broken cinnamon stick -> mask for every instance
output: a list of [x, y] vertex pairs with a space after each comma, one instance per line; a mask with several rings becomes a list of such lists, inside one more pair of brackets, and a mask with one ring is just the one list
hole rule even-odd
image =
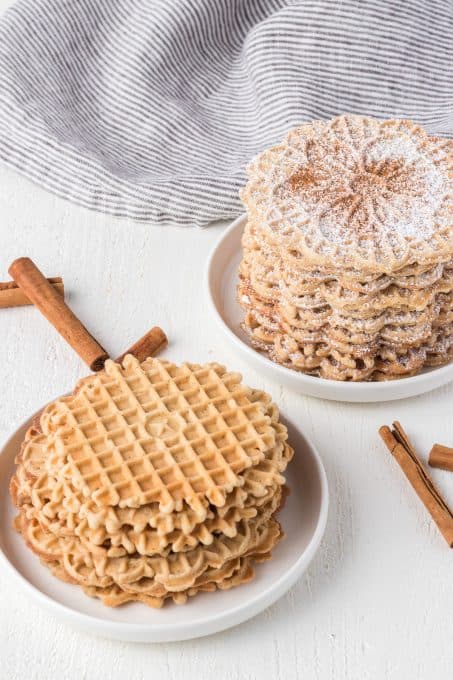
[[453, 448], [448, 447], [440, 444], [434, 444], [430, 452], [428, 462], [431, 467], [437, 468], [449, 471], [453, 471]]
[[400, 466], [411, 485], [428, 511], [450, 547], [453, 547], [453, 514], [447, 505], [424, 468], [402, 427], [398, 421], [392, 424], [393, 430], [386, 426], [380, 428], [379, 433], [388, 449]]
[[[30, 305], [34, 304], [30, 300], [19, 287], [15, 281], [11, 281], [7, 282], [0, 282], [0, 308], [11, 308], [21, 306]], [[64, 285], [62, 277], [52, 277], [47, 279], [48, 281], [63, 298], [64, 296]]]
[[132, 354], [141, 362], [147, 358], [154, 355], [162, 349], [168, 344], [167, 336], [161, 328], [156, 326], [152, 328], [126, 351], [117, 358], [116, 362], [121, 363], [126, 354]]
[[9, 268], [9, 273], [26, 296], [41, 312], [93, 371], [101, 370], [105, 361], [108, 357], [107, 353], [91, 335], [66, 304], [63, 298], [47, 280], [31, 259], [24, 257], [14, 261]]

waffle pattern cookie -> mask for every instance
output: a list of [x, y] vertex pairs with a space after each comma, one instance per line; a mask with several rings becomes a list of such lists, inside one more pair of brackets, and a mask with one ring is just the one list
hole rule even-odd
[[281, 503], [284, 471], [294, 452], [287, 442], [287, 429], [280, 423], [278, 410], [266, 393], [243, 386], [240, 374], [230, 373], [217, 364], [179, 366], [152, 358], [141, 363], [128, 354], [121, 365], [108, 360], [103, 371], [80, 381], [73, 395], [51, 402], [28, 432], [16, 460], [17, 468], [10, 485], [13, 501], [20, 511], [14, 523], [28, 545], [57, 577], [80, 586], [90, 595], [101, 598], [106, 605], [115, 606], [132, 600], [160, 607], [168, 598], [180, 604], [198, 592], [229, 588], [252, 579], [255, 562], [266, 560], [283, 533], [275, 517]]
[[327, 122], [315, 121], [292, 130], [281, 144], [261, 153], [248, 167], [248, 182], [241, 193], [249, 217], [244, 234], [238, 298], [245, 312], [243, 325], [254, 346], [278, 363], [309, 374], [337, 380], [384, 380], [417, 374], [423, 367], [449, 363], [453, 350], [453, 141], [428, 136], [422, 128], [408, 121], [383, 121], [347, 114]]

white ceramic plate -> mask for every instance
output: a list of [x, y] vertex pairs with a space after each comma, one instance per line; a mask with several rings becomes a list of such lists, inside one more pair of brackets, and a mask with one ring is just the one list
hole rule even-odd
[[22, 539], [12, 528], [12, 519], [16, 513], [8, 492], [9, 480], [14, 470], [14, 459], [32, 419], [17, 430], [0, 452], [0, 564], [11, 575], [12, 584], [56, 616], [85, 631], [118, 640], [142, 642], [157, 642], [183, 640], [208, 635], [238, 624], [254, 616], [273, 603], [289, 589], [307, 568], [321, 541], [326, 524], [328, 505], [328, 492], [325, 472], [320, 459], [313, 447], [298, 431], [289, 424], [290, 440], [296, 452], [286, 475], [291, 492], [279, 517], [287, 536], [274, 550], [272, 560], [257, 566], [256, 577], [252, 582], [228, 591], [199, 594], [183, 606], [169, 605], [158, 611], [134, 602], [115, 609], [104, 607], [100, 601], [88, 597], [76, 586], [64, 583], [53, 577], [49, 571], [25, 545]]
[[453, 363], [442, 367], [427, 369], [418, 375], [385, 382], [368, 382], [358, 383], [334, 381], [307, 375], [276, 364], [250, 346], [246, 333], [242, 331], [240, 324], [243, 318], [243, 311], [236, 300], [237, 272], [241, 257], [241, 238], [247, 218], [243, 216], [232, 223], [221, 236], [208, 261], [206, 276], [208, 303], [215, 319], [224, 335], [229, 339], [235, 349], [247, 363], [281, 385], [305, 395], [327, 399], [354, 402], [372, 402], [393, 400], [415, 396], [439, 387], [453, 380]]

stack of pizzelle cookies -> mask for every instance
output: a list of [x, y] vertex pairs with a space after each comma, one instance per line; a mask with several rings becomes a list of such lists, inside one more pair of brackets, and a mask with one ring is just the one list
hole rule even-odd
[[294, 452], [287, 442], [287, 428], [279, 422], [279, 411], [266, 393], [243, 386], [240, 375], [212, 362], [203, 366], [191, 364], [176, 365], [153, 357], [141, 362], [128, 354], [121, 364], [108, 360], [103, 370], [80, 381], [73, 395], [58, 399], [45, 408], [27, 435], [17, 458], [17, 470], [11, 481], [11, 494], [19, 512], [15, 523], [28, 545], [59, 579], [80, 585], [85, 592], [111, 606], [137, 600], [159, 608], [167, 598], [181, 604], [197, 592], [231, 588], [253, 578], [255, 563], [266, 560], [283, 533], [275, 515], [282, 503], [283, 473]]
[[247, 209], [248, 222], [244, 234], [238, 298], [246, 313], [244, 327], [256, 348], [267, 353], [274, 361], [309, 374], [339, 380], [385, 380], [415, 374], [425, 366], [440, 365], [451, 361], [453, 348], [453, 141], [431, 137], [420, 127], [408, 121], [379, 121], [360, 116], [345, 115], [326, 122], [317, 121], [295, 128], [281, 144], [260, 154], [248, 167], [249, 180], [241, 195]]

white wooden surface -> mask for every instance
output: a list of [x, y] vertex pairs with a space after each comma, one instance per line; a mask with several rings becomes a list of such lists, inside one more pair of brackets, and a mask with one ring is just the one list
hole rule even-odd
[[[119, 353], [153, 324], [163, 325], [172, 341], [167, 355], [177, 360], [206, 361], [214, 358], [242, 371], [248, 383], [269, 390], [286, 414], [299, 423], [321, 452], [327, 471], [331, 490], [331, 510], [325, 540], [308, 573], [289, 594], [263, 614], [231, 631], [196, 641], [148, 646], [113, 642], [86, 636], [56, 621], [13, 589], [10, 579], [0, 572], [0, 677], [7, 680], [119, 678], [265, 680], [311, 680], [383, 680], [452, 679], [453, 667], [453, 552], [448, 549], [377, 436], [377, 426], [399, 418], [424, 457], [434, 441], [453, 444], [452, 404], [453, 385], [414, 399], [386, 404], [354, 405], [319, 401], [284, 392], [243, 364], [218, 334], [203, 302], [202, 275], [208, 253], [222, 230], [221, 224], [205, 230], [164, 228], [118, 220], [92, 213], [54, 197], [2, 167], [0, 171], [0, 280], [6, 279], [8, 265], [16, 256], [31, 255], [48, 275], [63, 275], [73, 309], [112, 355]], [[25, 417], [56, 395], [64, 393], [86, 372], [84, 366], [37, 312], [31, 308], [0, 310], [0, 437], [2, 441]], [[434, 471], [433, 476], [453, 504], [453, 474]], [[11, 2], [0, 0], [0, 11]]]

